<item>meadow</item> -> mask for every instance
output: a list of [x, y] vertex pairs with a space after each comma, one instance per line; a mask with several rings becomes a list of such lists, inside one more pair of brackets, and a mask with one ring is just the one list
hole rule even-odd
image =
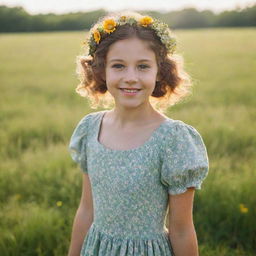
[[[86, 99], [79, 96], [75, 91], [78, 82], [75, 72], [75, 57], [82, 53], [81, 42], [86, 38], [83, 31], [72, 32], [0, 34], [0, 124], [0, 256], [62, 256], [67, 254], [73, 219], [81, 196], [82, 175], [77, 165], [72, 161], [67, 148], [72, 131], [79, 120], [87, 113], [100, 110], [91, 109]], [[255, 131], [256, 117], [256, 43], [256, 32], [254, 28], [232, 29], [231, 28], [216, 29], [176, 30], [179, 42], [178, 51], [185, 58], [185, 67], [194, 81], [193, 94], [181, 103], [169, 108], [166, 114], [173, 119], [179, 119], [195, 127], [201, 134], [207, 147], [210, 165], [209, 175], [202, 185], [202, 190], [196, 190], [194, 202], [194, 220], [201, 256], [253, 256], [256, 251], [256, 168], [256, 135]]]

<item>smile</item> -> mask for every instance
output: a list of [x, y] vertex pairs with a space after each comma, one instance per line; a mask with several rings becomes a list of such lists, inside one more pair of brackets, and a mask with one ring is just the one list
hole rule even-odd
[[141, 89], [119, 89], [121, 90], [123, 94], [128, 95], [134, 95], [138, 94]]

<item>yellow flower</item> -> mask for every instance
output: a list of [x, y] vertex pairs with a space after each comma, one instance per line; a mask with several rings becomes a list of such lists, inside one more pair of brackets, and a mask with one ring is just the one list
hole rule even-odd
[[62, 201], [57, 201], [56, 205], [59, 207], [63, 206], [62, 205]]
[[116, 22], [112, 19], [108, 19], [103, 22], [103, 27], [105, 31], [106, 32], [110, 34], [112, 32], [116, 30]]
[[126, 16], [121, 16], [120, 19], [122, 21], [126, 21]]
[[242, 213], [248, 213], [248, 208], [243, 205], [245, 204], [239, 204], [241, 214]]
[[147, 16], [144, 17], [139, 20], [139, 21], [142, 26], [146, 27], [151, 24], [153, 23], [153, 19], [151, 17]]
[[94, 39], [97, 44], [99, 44], [100, 38], [101, 40], [100, 32], [98, 30], [94, 30], [93, 35]]

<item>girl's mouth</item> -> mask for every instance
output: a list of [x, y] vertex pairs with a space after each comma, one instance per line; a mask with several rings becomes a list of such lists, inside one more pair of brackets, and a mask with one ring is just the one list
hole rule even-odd
[[125, 95], [134, 95], [138, 94], [141, 90], [142, 89], [124, 89], [120, 88], [121, 92]]

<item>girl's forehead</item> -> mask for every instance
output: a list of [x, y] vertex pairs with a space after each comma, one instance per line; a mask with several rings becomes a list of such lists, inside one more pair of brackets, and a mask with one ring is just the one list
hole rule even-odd
[[136, 59], [136, 60], [153, 61], [155, 60], [155, 55], [154, 51], [149, 48], [148, 43], [142, 40], [135, 38], [130, 39], [120, 40], [112, 44], [109, 48], [107, 55], [107, 61], [111, 62], [111, 61], [115, 60]]
[[132, 37], [134, 38], [122, 39], [124, 40], [119, 40], [113, 43], [109, 48], [109, 50], [114, 49], [118, 49], [129, 48], [134, 49], [133, 47], [139, 48], [146, 49], [144, 48], [149, 49], [148, 46], [148, 42], [147, 42], [144, 40], [138, 39], [140, 38]]

